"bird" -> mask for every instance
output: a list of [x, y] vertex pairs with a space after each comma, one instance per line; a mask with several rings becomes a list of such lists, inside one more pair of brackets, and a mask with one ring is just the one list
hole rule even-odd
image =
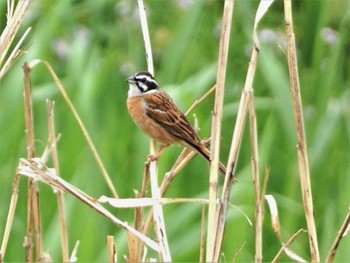
[[[129, 85], [127, 104], [128, 112], [135, 123], [146, 135], [166, 146], [174, 144], [179, 144], [197, 152], [210, 162], [210, 152], [203, 144], [197, 133], [180, 109], [176, 105], [172, 99], [158, 84], [151, 73], [142, 70], [125, 80]], [[226, 168], [220, 161], [219, 165], [219, 169], [225, 176], [226, 172]]]

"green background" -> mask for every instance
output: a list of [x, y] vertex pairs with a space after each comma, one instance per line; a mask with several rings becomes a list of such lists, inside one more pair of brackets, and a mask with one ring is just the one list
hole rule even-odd
[[[21, 28], [20, 33], [30, 26], [32, 30], [26, 42], [27, 51], [0, 82], [0, 237], [2, 237], [12, 190], [12, 183], [20, 157], [26, 157], [26, 145], [23, 102], [23, 62], [38, 58], [47, 60], [60, 78], [89, 132], [120, 196], [124, 198], [134, 198], [134, 189], [140, 190], [145, 162], [149, 153], [149, 140], [134, 124], [128, 115], [125, 104], [128, 88], [124, 80], [135, 72], [146, 69], [145, 54], [136, 1], [127, 0], [47, 1], [33, 1]], [[297, 47], [300, 82], [309, 155], [313, 196], [321, 259], [324, 260], [349, 208], [350, 190], [350, 2], [346, 0], [293, 1], [294, 27]], [[262, 175], [266, 166], [272, 168], [267, 193], [275, 196], [278, 206], [283, 241], [287, 241], [298, 229], [306, 227], [299, 180], [294, 119], [288, 75], [283, 7], [282, 1], [276, 1], [269, 10], [259, 27], [261, 47], [254, 85], [257, 111], [260, 169]], [[211, 0], [179, 1], [145, 1], [153, 51], [156, 80], [174, 99], [183, 112], [215, 83], [223, 1]], [[37, 156], [41, 155], [48, 140], [45, 98], [55, 101], [55, 130], [62, 135], [58, 147], [61, 177], [95, 198], [110, 194], [80, 129], [44, 66], [39, 64], [32, 71], [33, 99]], [[245, 79], [252, 46], [252, 28], [258, 1], [237, 0], [235, 4], [229, 54], [225, 93], [221, 159], [226, 164], [239, 101]], [[66, 195], [70, 252], [76, 240], [80, 240], [78, 255], [80, 261], [107, 261], [106, 235], [115, 235], [120, 261], [127, 252], [126, 233], [74, 198]], [[199, 253], [201, 206], [197, 204], [177, 204], [164, 207], [166, 226], [172, 256], [175, 261], [198, 261]], [[237, 208], [228, 211], [222, 262], [231, 261], [234, 255], [244, 243], [238, 262], [254, 261], [254, 229]], [[254, 220], [254, 192], [252, 183], [249, 127], [247, 123], [236, 173], [239, 183], [232, 188], [231, 202]], [[167, 197], [207, 198], [209, 166], [203, 158], [197, 156], [173, 182]], [[56, 198], [50, 187], [40, 184], [44, 247], [56, 262], [61, 260]], [[5, 261], [20, 261], [24, 260], [23, 240], [26, 230], [26, 178], [21, 178], [18, 204]], [[272, 229], [267, 208], [263, 229], [263, 253], [265, 261], [271, 261], [281, 247]], [[210, 136], [213, 95], [195, 110], [202, 139]], [[161, 158], [159, 171], [161, 176], [170, 168], [182, 147], [171, 146]], [[305, 259], [310, 260], [307, 233], [302, 233], [290, 248]], [[345, 236], [334, 259], [338, 262], [349, 261], [350, 238]], [[133, 224], [133, 210], [110, 208], [116, 216]], [[0, 1], [0, 30], [4, 28], [6, 21], [6, 1]], [[188, 118], [193, 123], [193, 115]]]

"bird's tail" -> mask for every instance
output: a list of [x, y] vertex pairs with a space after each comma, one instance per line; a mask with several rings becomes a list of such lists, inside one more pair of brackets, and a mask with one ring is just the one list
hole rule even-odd
[[[202, 146], [197, 148], [198, 152], [206, 159], [210, 162], [211, 161], [210, 156], [210, 152], [206, 147]], [[221, 173], [225, 176], [226, 172], [226, 168], [225, 165], [223, 165], [220, 161], [219, 164], [219, 169]], [[232, 177], [232, 174], [231, 175]]]

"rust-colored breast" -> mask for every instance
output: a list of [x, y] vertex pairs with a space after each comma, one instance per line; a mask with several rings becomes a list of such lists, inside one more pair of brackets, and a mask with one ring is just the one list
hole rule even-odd
[[127, 107], [130, 115], [137, 126], [145, 133], [152, 138], [158, 141], [163, 144], [169, 145], [175, 143], [180, 143], [176, 137], [172, 135], [165, 129], [145, 114], [144, 107], [144, 100], [142, 96], [138, 97], [134, 97], [127, 100]]

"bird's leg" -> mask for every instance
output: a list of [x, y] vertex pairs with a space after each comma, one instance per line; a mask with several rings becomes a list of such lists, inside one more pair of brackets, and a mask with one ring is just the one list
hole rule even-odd
[[158, 159], [168, 147], [170, 145], [162, 145], [160, 148], [155, 154], [151, 155], [148, 156], [148, 163], [158, 160]]

